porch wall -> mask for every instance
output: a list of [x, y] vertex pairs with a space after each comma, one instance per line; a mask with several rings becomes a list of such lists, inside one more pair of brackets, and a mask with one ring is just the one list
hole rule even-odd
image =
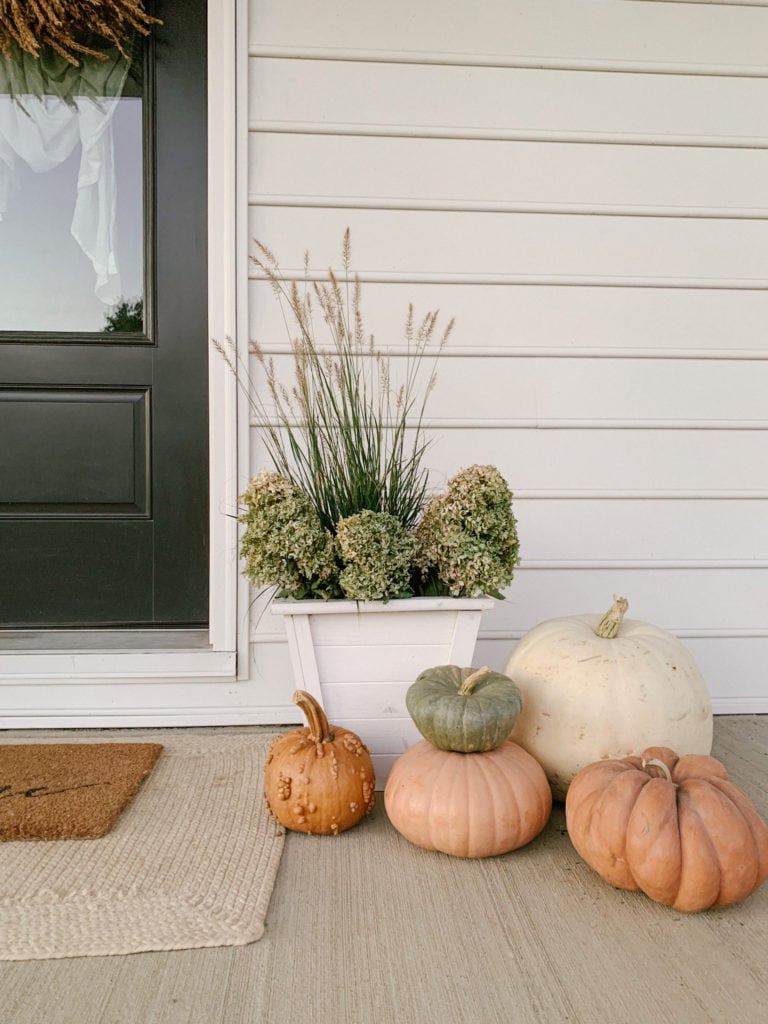
[[[431, 459], [435, 484], [471, 462], [494, 463], [515, 491], [523, 560], [505, 600], [484, 617], [477, 659], [500, 669], [516, 639], [543, 618], [607, 608], [616, 592], [628, 596], [631, 616], [662, 625], [684, 638], [698, 658], [719, 711], [768, 711], [768, 530], [768, 351], [764, 328], [768, 315], [768, 10], [754, 6], [621, 0], [597, 2], [394, 0], [386, 5], [251, 0], [248, 72], [249, 235], [268, 243], [299, 274], [305, 249], [320, 270], [337, 261], [344, 228], [351, 227], [355, 267], [361, 274], [367, 324], [381, 345], [400, 345], [407, 304], [457, 316], [456, 329], [440, 365], [429, 416], [435, 438]], [[273, 680], [290, 677], [280, 621], [256, 603], [252, 617], [252, 678], [270, 703], [288, 700]], [[278, 359], [286, 352], [286, 335], [265, 284], [249, 280], [250, 334]], [[262, 465], [258, 436], [252, 431], [251, 473]]]

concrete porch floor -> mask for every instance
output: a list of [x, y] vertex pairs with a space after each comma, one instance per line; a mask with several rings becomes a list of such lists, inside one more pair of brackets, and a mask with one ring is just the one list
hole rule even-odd
[[[562, 806], [557, 804], [546, 830], [526, 848], [498, 858], [467, 862], [413, 848], [388, 825], [381, 798], [375, 812], [356, 828], [335, 839], [289, 834], [263, 940], [250, 946], [107, 957], [0, 964], [3, 1024], [326, 1024], [562, 1024], [763, 1024], [768, 1016], [768, 883], [742, 904], [719, 911], [687, 916], [655, 904], [642, 895], [612, 890], [577, 857], [567, 837]], [[723, 716], [716, 718], [714, 752], [764, 817], [768, 819], [768, 716]], [[42, 735], [25, 729], [17, 738]]]

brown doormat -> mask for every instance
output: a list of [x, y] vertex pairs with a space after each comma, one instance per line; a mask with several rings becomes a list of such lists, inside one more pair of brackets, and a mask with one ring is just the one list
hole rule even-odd
[[0, 841], [96, 838], [105, 835], [111, 828], [152, 769], [164, 746], [153, 743], [102, 743], [90, 744], [45, 744], [0, 745]]

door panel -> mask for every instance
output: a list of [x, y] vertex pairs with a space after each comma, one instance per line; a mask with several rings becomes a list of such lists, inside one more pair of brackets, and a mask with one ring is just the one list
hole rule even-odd
[[149, 509], [148, 390], [20, 389], [0, 389], [0, 436], [5, 440], [0, 455], [0, 479], [6, 482], [0, 516], [31, 515], [69, 517], [116, 515], [147, 516]]
[[17, 582], [16, 592], [11, 595], [5, 581], [1, 584], [8, 618], [23, 624], [71, 625], [62, 621], [62, 595], [68, 595], [63, 606], [78, 622], [91, 626], [106, 625], [106, 608], [112, 624], [121, 626], [127, 623], [151, 623], [153, 615], [152, 589], [138, 584], [152, 560], [153, 536], [151, 523], [122, 521], [116, 523], [100, 520], [85, 524], [81, 521], [37, 521], [30, 519], [13, 523], [13, 544], [6, 547], [2, 555], [4, 576]]
[[[50, 239], [32, 225], [27, 236], [0, 220], [0, 263], [17, 265], [17, 276], [0, 287], [0, 624], [13, 627], [158, 626], [207, 624], [208, 614], [208, 495], [206, 173], [206, 4], [166, 2], [159, 13], [163, 19], [145, 48], [141, 75], [130, 76], [126, 84], [128, 113], [111, 119], [117, 197], [115, 219], [121, 290], [114, 293], [114, 263], [99, 280], [99, 259], [91, 261], [80, 238], [63, 242], [52, 260]], [[80, 162], [73, 179], [82, 185], [86, 134], [81, 125], [81, 146], [66, 159]], [[7, 216], [29, 215], [30, 194], [16, 208], [10, 191]], [[36, 202], [43, 202], [45, 173], [34, 182]], [[41, 267], [36, 294], [30, 284], [30, 268]], [[143, 112], [140, 134], [136, 130], [137, 103]], [[23, 193], [30, 182], [22, 174], [19, 189]], [[57, 215], [67, 226], [71, 211]], [[76, 205], [83, 203], [82, 188], [77, 189]]]

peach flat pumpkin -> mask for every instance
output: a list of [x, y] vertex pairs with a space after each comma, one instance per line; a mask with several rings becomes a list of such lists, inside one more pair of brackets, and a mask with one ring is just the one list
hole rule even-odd
[[686, 913], [730, 905], [745, 899], [768, 878], [768, 828], [745, 793], [728, 779], [726, 768], [715, 758], [703, 755], [679, 756], [667, 747], [650, 747], [639, 756], [599, 761], [581, 769], [571, 784], [566, 799], [566, 821], [570, 839], [579, 855], [604, 879], [620, 889], [641, 890], [652, 899]]
[[392, 824], [406, 839], [420, 847], [466, 858], [477, 858], [503, 854], [523, 846], [542, 831], [551, 813], [552, 795], [544, 771], [533, 757], [512, 741], [506, 740], [490, 751], [468, 753], [440, 750], [423, 739], [398, 758], [389, 775], [384, 794], [385, 807]]

